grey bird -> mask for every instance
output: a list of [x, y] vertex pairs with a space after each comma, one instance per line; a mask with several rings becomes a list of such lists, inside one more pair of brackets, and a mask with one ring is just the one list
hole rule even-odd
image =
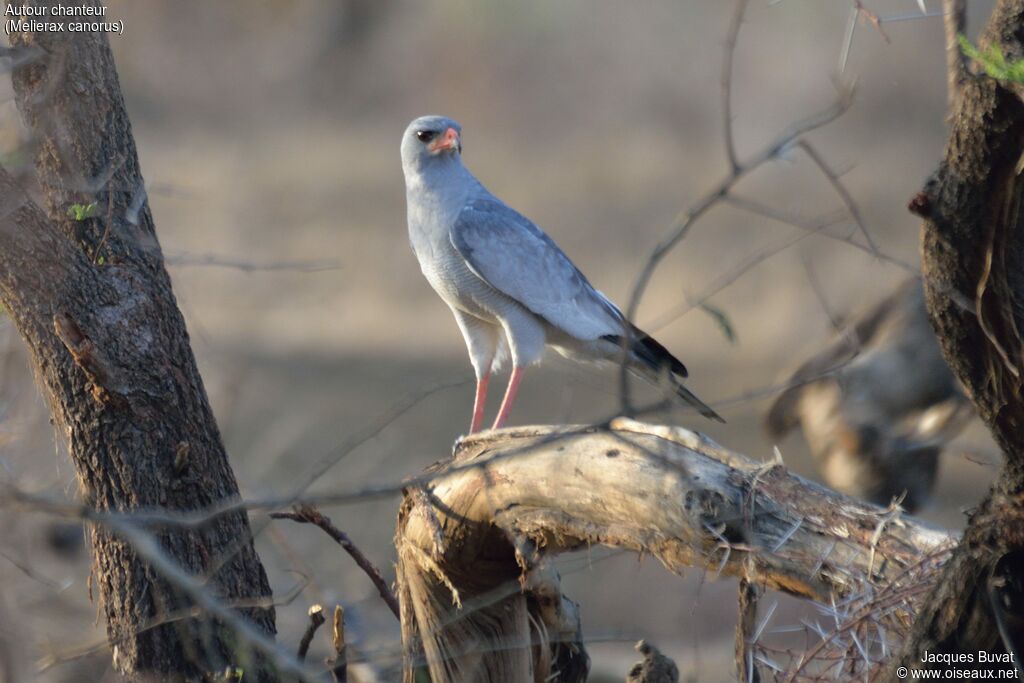
[[668, 382], [673, 392], [708, 418], [724, 420], [680, 383], [688, 374], [684, 365], [655, 340], [631, 324], [620, 310], [595, 288], [546, 233], [489, 192], [463, 164], [461, 125], [442, 116], [424, 116], [413, 121], [402, 136], [401, 155], [406, 186], [409, 237], [424, 276], [452, 311], [466, 343], [477, 382], [470, 433], [481, 429], [489, 376], [510, 355], [512, 373], [493, 428], [499, 428], [509, 416], [525, 367], [539, 361], [547, 345], [569, 358], [586, 361], [621, 361], [624, 356], [631, 372], [655, 383]]
[[826, 483], [839, 491], [885, 505], [903, 494], [903, 507], [912, 512], [928, 499], [936, 479], [939, 454], [947, 442], [956, 436], [974, 414], [971, 405], [945, 362], [928, 320], [921, 281], [914, 277], [848, 321], [838, 335], [794, 372], [783, 391], [767, 412], [765, 427], [775, 440], [800, 425]]

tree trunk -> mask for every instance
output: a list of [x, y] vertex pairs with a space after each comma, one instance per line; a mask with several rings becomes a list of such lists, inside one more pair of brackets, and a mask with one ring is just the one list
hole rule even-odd
[[460, 443], [454, 460], [435, 471], [431, 491], [410, 490], [400, 513], [396, 543], [407, 683], [425, 665], [434, 683], [454, 683], [540, 680], [577, 681], [585, 655], [578, 643], [579, 622], [575, 605], [561, 594], [558, 577], [545, 558], [557, 553], [601, 544], [653, 555], [676, 574], [691, 566], [824, 602], [863, 590], [868, 583], [885, 583], [919, 561], [922, 553], [937, 552], [955, 542], [949, 534], [834, 492], [788, 473], [780, 463], [760, 464], [720, 447], [698, 433], [617, 419], [610, 430], [591, 428], [519, 428], [469, 437]]
[[[160, 508], [173, 511], [199, 510], [237, 498], [238, 489], [197, 368], [185, 326], [175, 301], [149, 209], [132, 134], [107, 38], [101, 33], [12, 33], [11, 44], [32, 59], [13, 73], [17, 103], [32, 134], [37, 174], [46, 209], [41, 209], [0, 169], [3, 220], [0, 224], [0, 299], [29, 347], [36, 376], [70, 452], [86, 503], [103, 511]], [[230, 666], [244, 667], [246, 680], [270, 680], [263, 658], [252, 659], [225, 625], [203, 614], [188, 613], [193, 603], [138, 557], [130, 545], [101, 527], [91, 529], [95, 574], [117, 671], [132, 676], [151, 674], [197, 679]], [[228, 604], [240, 599], [259, 606], [239, 610], [264, 634], [275, 634], [268, 580], [256, 552], [245, 513], [220, 516], [198, 529], [154, 529], [161, 550], [188, 573], [206, 580], [210, 591]], [[29, 0], [26, 5], [59, 5]]]
[[[984, 76], [964, 78], [954, 102], [950, 136], [941, 165], [909, 208], [925, 218], [922, 230], [923, 275], [929, 314], [949, 365], [962, 382], [1005, 455], [1005, 465], [990, 494], [971, 515], [968, 528], [899, 656], [893, 658], [889, 676], [894, 682], [896, 666], [913, 666], [925, 650], [934, 653], [1018, 652], [1024, 640], [1024, 401], [1021, 394], [1021, 373], [1024, 369], [1024, 200], [1024, 181], [1018, 171], [1024, 145], [1024, 109], [1019, 86]], [[1024, 0], [999, 0], [981, 42], [999, 47], [1010, 63], [1024, 58]]]

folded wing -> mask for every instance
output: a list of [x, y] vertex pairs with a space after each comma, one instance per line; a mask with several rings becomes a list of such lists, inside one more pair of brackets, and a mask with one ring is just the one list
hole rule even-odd
[[450, 232], [451, 242], [475, 274], [496, 289], [561, 330], [581, 340], [595, 340], [608, 335], [622, 335], [624, 328], [624, 318], [619, 309], [593, 287], [551, 238], [525, 217], [494, 198], [479, 198], [468, 203], [460, 213]]

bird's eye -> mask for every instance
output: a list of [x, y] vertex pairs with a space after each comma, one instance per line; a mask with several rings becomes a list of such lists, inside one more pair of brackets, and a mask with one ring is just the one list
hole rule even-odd
[[421, 130], [416, 133], [417, 138], [422, 142], [428, 143], [437, 136], [437, 132], [428, 130]]

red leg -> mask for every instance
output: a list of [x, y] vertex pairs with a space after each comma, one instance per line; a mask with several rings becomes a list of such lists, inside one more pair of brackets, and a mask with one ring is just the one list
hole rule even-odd
[[488, 386], [490, 374], [489, 372], [481, 378], [477, 380], [476, 390], [470, 434], [477, 432], [481, 429], [483, 421]]
[[522, 376], [523, 369], [520, 367], [514, 367], [512, 371], [508, 386], [501, 405], [499, 412], [492, 429], [496, 429], [500, 428], [509, 415], [513, 403], [515, 399]]

